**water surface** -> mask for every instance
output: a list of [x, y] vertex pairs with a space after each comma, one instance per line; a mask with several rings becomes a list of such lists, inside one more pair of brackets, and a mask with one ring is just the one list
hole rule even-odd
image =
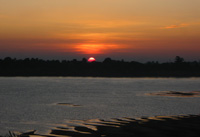
[[[145, 116], [166, 115], [193, 114], [200, 114], [200, 98], [196, 97], [187, 98], [155, 96], [146, 96], [145, 93], [150, 93], [162, 91], [200, 91], [200, 78], [88, 78], [56, 77], [0, 77], [0, 134], [6, 134], [8, 130], [15, 131], [24, 131], [34, 129], [36, 129], [38, 133], [45, 133], [53, 127], [59, 126], [71, 120], [83, 120], [100, 118], [101, 119], [105, 119], [127, 117], [135, 117]], [[71, 104], [69, 105], [57, 105], [58, 103], [65, 104]]]

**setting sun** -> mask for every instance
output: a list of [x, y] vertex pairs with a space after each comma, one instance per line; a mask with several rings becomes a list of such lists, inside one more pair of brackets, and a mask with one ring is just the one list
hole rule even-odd
[[93, 57], [90, 57], [88, 60], [88, 62], [93, 62], [97, 60]]

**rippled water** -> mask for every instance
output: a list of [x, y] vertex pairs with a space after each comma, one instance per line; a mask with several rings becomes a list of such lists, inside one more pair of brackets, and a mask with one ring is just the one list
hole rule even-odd
[[[0, 77], [0, 135], [6, 134], [9, 130], [14, 131], [23, 131], [35, 129], [40, 133], [45, 133], [53, 127], [59, 126], [71, 120], [82, 120], [99, 118], [102, 119], [129, 117], [151, 116], [158, 115], [196, 114], [200, 114], [200, 98], [196, 97], [187, 98], [154, 96], [146, 96], [145, 93], [149, 93], [163, 91], [200, 91], [200, 78], [88, 78], [56, 77], [8, 77], [10, 78]], [[70, 103], [73, 105], [56, 105], [59, 103]]]

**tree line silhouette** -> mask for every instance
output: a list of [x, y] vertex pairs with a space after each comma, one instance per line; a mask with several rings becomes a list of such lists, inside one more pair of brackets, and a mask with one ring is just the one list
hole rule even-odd
[[7, 57], [3, 59], [0, 59], [0, 76], [77, 76], [108, 77], [200, 77], [200, 61], [185, 62], [182, 57], [176, 56], [173, 62], [167, 62], [161, 63], [153, 61], [142, 63], [134, 61], [127, 62], [122, 60], [121, 61], [117, 60], [113, 60], [110, 58], [106, 58], [101, 62], [94, 61], [96, 62], [87, 62], [87, 58], [83, 58], [80, 62], [75, 59], [71, 60], [44, 60], [36, 58], [31, 58], [19, 59]]

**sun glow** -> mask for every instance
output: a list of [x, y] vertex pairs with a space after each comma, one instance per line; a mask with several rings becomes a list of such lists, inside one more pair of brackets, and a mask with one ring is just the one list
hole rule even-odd
[[76, 51], [81, 53], [84, 54], [102, 54], [108, 52], [109, 50], [118, 49], [120, 48], [116, 45], [99, 44], [83, 44], [81, 45], [80, 45], [76, 47]]

